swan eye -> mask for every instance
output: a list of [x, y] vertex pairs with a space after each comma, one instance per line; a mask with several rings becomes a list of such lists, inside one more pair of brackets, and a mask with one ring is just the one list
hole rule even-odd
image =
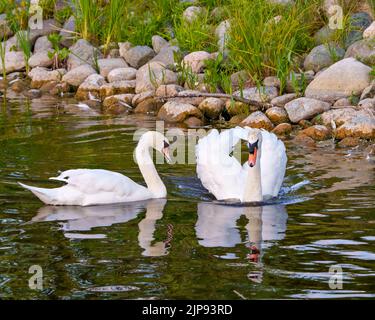
[[169, 147], [169, 143], [165, 141], [164, 142], [164, 148], [168, 148]]
[[62, 179], [68, 180], [69, 178], [69, 176], [66, 176]]

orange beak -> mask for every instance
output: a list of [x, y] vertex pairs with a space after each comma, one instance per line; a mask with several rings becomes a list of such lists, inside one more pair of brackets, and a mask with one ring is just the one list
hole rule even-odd
[[254, 167], [256, 163], [257, 153], [257, 148], [255, 148], [254, 151], [254, 153], [249, 153], [248, 163], [250, 167]]

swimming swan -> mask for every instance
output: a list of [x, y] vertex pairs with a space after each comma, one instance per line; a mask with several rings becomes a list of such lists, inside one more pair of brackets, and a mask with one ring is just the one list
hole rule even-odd
[[135, 156], [140, 170], [146, 183], [147, 187], [138, 184], [129, 178], [119, 173], [100, 169], [82, 169], [68, 170], [63, 172], [57, 177], [53, 177], [49, 179], [65, 182], [67, 184], [61, 187], [50, 189], [34, 187], [19, 183], [23, 187], [29, 190], [46, 204], [55, 205], [75, 205], [84, 206], [138, 201], [156, 198], [165, 198], [167, 194], [166, 188], [158, 174], [150, 154], [150, 148], [153, 148], [162, 153], [168, 162], [170, 162], [169, 147], [169, 142], [162, 133], [152, 131], [148, 131], [141, 136], [135, 151]]
[[[273, 134], [266, 131], [247, 127], [243, 128], [237, 127], [220, 133], [216, 130], [212, 130], [206, 137], [200, 139], [196, 147], [197, 167], [197, 174], [205, 188], [213, 194], [217, 200], [223, 200], [234, 199], [244, 202], [260, 202], [277, 196], [281, 187], [285, 174], [287, 159], [284, 143]], [[231, 154], [235, 146], [241, 140], [247, 140], [249, 151], [249, 160], [242, 165]]]

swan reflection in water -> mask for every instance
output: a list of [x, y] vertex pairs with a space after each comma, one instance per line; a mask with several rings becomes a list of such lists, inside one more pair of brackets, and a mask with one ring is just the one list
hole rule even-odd
[[[102, 238], [106, 236], [89, 234], [75, 233], [78, 231], [89, 231], [94, 228], [101, 227], [105, 227], [120, 223], [125, 223], [136, 218], [141, 213], [146, 211], [145, 217], [138, 225], [139, 229], [138, 242], [143, 251], [143, 256], [162, 256], [168, 254], [168, 249], [171, 238], [164, 241], [154, 243], [154, 234], [156, 227], [156, 222], [163, 217], [163, 212], [167, 199], [153, 199], [151, 200], [121, 204], [82, 207], [80, 206], [47, 206], [40, 208], [37, 215], [32, 218], [31, 222], [62, 221], [61, 228], [67, 238]], [[167, 237], [171, 237], [171, 232], [169, 232]]]
[[[285, 237], [288, 216], [284, 205], [268, 205], [255, 207], [233, 206], [214, 203], [203, 202], [198, 204], [198, 219], [195, 228], [199, 244], [205, 247], [234, 247], [239, 244], [243, 243], [240, 231], [237, 226], [237, 222], [243, 215], [249, 220], [245, 227], [247, 232], [247, 237], [246, 241], [249, 249], [248, 259], [261, 269], [262, 265], [261, 258], [264, 249], [271, 247], [274, 243], [274, 241], [281, 240]], [[257, 282], [262, 282], [262, 271], [256, 273], [251, 273], [248, 275], [251, 280]]]

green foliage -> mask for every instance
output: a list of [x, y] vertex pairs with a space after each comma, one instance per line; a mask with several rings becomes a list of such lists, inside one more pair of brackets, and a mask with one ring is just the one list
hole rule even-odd
[[29, 32], [27, 31], [23, 31], [21, 30], [16, 33], [18, 44], [22, 51], [24, 56], [24, 59], [26, 67], [26, 73], [30, 72], [29, 71], [29, 65], [28, 61], [31, 55], [31, 43], [29, 39]]
[[47, 36], [48, 40], [51, 42], [53, 50], [48, 52], [48, 56], [49, 58], [54, 60], [54, 61], [53, 65], [55, 69], [62, 67], [63, 64], [68, 57], [70, 52], [67, 48], [61, 48], [59, 44], [61, 40], [62, 36], [60, 34], [54, 33]]
[[71, 7], [69, 6], [67, 6], [61, 9], [56, 11], [54, 15], [54, 17], [58, 22], [62, 24], [72, 15], [73, 15], [73, 11]]
[[375, 65], [372, 66], [372, 71], [370, 73], [371, 78], [374, 80], [375, 78]]
[[39, 0], [39, 4], [43, 10], [43, 18], [46, 19], [54, 17], [55, 7], [57, 0]]
[[[234, 0], [231, 8], [232, 24], [228, 44], [231, 54], [232, 61], [237, 61], [241, 67], [247, 70], [253, 78], [253, 82], [258, 82], [265, 77], [271, 75], [276, 75], [280, 78], [282, 87], [285, 86], [286, 80], [294, 65], [293, 57], [302, 53], [312, 48], [314, 44], [311, 36], [320, 23], [313, 12], [316, 12], [319, 5], [320, 0], [306, 1], [300, 1], [292, 6], [284, 6], [274, 5], [265, 0], [255, 0], [251, 1], [251, 6], [249, 0]], [[275, 17], [281, 17], [276, 20]]]
[[23, 0], [18, 4], [13, 0], [2, 0], [3, 4], [5, 1], [4, 8], [4, 12], [6, 13], [6, 17], [9, 24], [10, 29], [15, 33], [20, 30], [25, 30], [28, 25], [29, 14], [30, 0]]
[[[6, 68], [5, 63], [6, 45], [6, 41], [4, 41], [0, 43], [0, 56], [2, 68], [3, 78], [4, 81], [6, 81]], [[4, 24], [4, 28], [5, 30], [5, 26]]]
[[183, 56], [180, 51], [176, 51], [175, 53], [174, 51], [175, 71], [177, 72], [178, 76], [178, 84], [182, 86], [186, 84], [190, 89], [194, 89], [199, 85], [199, 81], [198, 76], [197, 74], [193, 72], [191, 66], [187, 64], [183, 61]]

